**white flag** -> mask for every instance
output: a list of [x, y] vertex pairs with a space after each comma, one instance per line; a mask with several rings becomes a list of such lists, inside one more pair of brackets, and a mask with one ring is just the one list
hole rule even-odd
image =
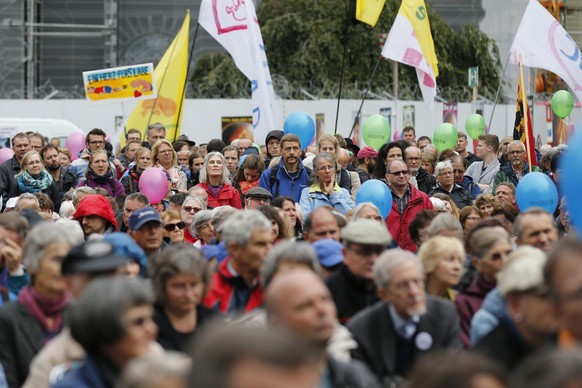
[[199, 15], [199, 24], [229, 52], [238, 68], [251, 82], [252, 100], [253, 108], [252, 113], [253, 117], [254, 137], [255, 142], [262, 143], [268, 132], [276, 128], [277, 118], [274, 92], [265, 50], [262, 37], [253, 2], [252, 0], [202, 0]]
[[524, 14], [510, 50], [510, 62], [517, 65], [521, 54], [523, 66], [545, 69], [558, 75], [568, 84], [578, 99], [582, 102], [582, 55], [575, 42], [555, 18], [536, 0], [531, 0]]
[[423, 97], [431, 111], [434, 107], [434, 101], [436, 94], [436, 78], [431, 67], [423, 54], [419, 41], [416, 36], [412, 23], [406, 16], [399, 12], [390, 31], [382, 51], [382, 56], [389, 59], [415, 67], [419, 83]]

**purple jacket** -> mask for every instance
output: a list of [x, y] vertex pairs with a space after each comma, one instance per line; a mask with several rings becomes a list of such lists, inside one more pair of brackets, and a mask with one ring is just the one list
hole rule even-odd
[[86, 186], [94, 189], [97, 188], [102, 188], [106, 190], [110, 196], [114, 198], [125, 194], [125, 190], [122, 184], [117, 180], [114, 177], [111, 182], [100, 184], [96, 182], [90, 178], [85, 179], [87, 180], [81, 182], [77, 187]]
[[470, 336], [471, 320], [474, 314], [480, 309], [485, 297], [491, 290], [495, 288], [496, 284], [487, 281], [478, 274], [466, 288], [462, 289], [455, 299], [456, 308], [460, 319], [461, 331], [461, 339], [465, 348], [469, 348], [470, 344]]

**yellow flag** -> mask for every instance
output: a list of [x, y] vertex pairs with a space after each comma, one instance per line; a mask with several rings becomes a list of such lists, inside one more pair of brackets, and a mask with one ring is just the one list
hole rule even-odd
[[[184, 96], [184, 88], [187, 74], [190, 15], [189, 9], [180, 30], [155, 68], [155, 82], [158, 98], [140, 101], [132, 113], [126, 124], [126, 130], [136, 127], [142, 134], [143, 139], [148, 125], [159, 122], [166, 127], [166, 138], [171, 141], [179, 136], [182, 111], [179, 107], [183, 104]], [[120, 140], [122, 148], [125, 143], [125, 137], [123, 133]]]
[[357, 0], [356, 5], [356, 19], [372, 26], [375, 26], [383, 9], [386, 0]]
[[432, 68], [435, 77], [438, 77], [438, 62], [434, 48], [434, 43], [431, 32], [426, 6], [424, 0], [403, 0], [399, 13], [407, 18], [411, 23], [425, 59]]

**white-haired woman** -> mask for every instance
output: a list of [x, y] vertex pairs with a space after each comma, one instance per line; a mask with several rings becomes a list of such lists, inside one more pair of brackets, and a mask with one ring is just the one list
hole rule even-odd
[[229, 172], [226, 168], [226, 162], [223, 155], [218, 152], [210, 152], [205, 157], [203, 166], [200, 171], [200, 184], [198, 185], [206, 190], [208, 194], [208, 208], [214, 208], [227, 205], [238, 209], [242, 209], [242, 203], [239, 192], [230, 184], [229, 177]]

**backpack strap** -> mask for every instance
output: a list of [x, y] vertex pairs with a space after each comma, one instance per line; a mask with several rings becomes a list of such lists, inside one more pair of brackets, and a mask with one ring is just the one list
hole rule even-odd
[[270, 173], [269, 182], [270, 190], [272, 193], [275, 183], [279, 183], [279, 179], [277, 178], [278, 168], [279, 170], [279, 166], [278, 164], [274, 166], [273, 166], [271, 170], [271, 175]]

